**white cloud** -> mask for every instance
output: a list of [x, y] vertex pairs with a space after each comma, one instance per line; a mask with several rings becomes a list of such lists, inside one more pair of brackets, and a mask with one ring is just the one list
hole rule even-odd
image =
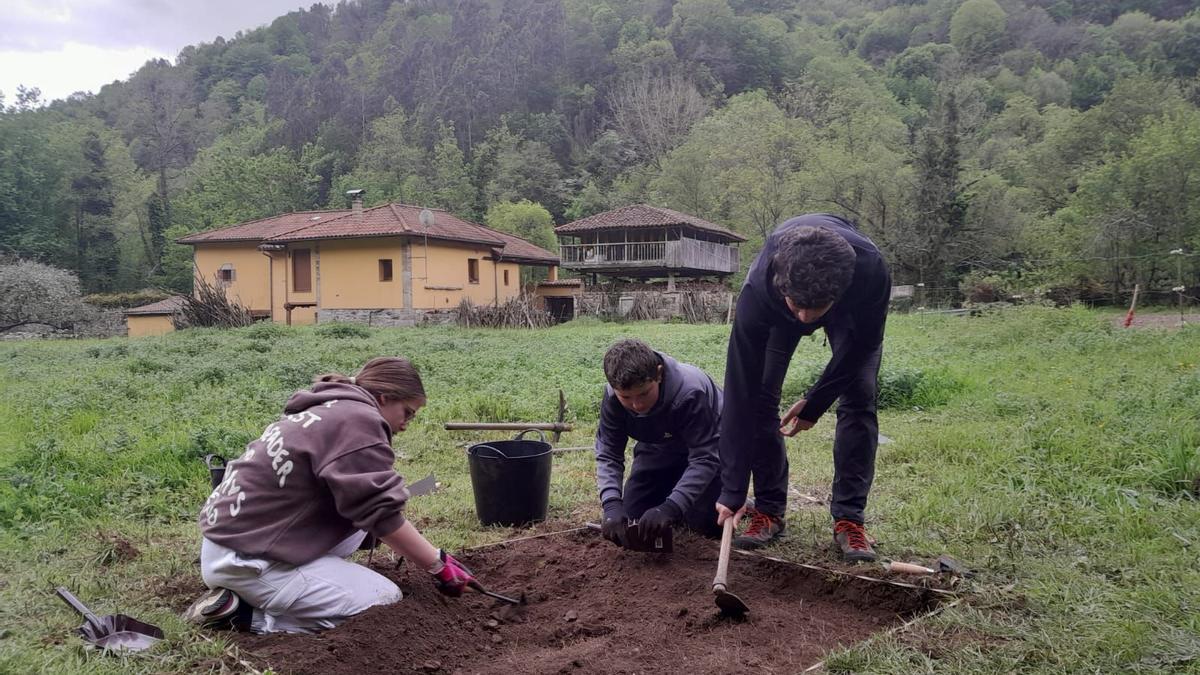
[[238, 30], [253, 30], [294, 9], [313, 4], [310, 0], [115, 0], [0, 0], [0, 88], [11, 105], [18, 84], [41, 88], [44, 100], [63, 98], [77, 91], [95, 91], [114, 80], [124, 80], [150, 58], [173, 59], [184, 46], [212, 41], [219, 36], [231, 39]]
[[146, 47], [133, 47], [122, 49], [105, 48], [73, 42], [68, 42], [57, 49], [32, 53], [0, 49], [0, 90], [4, 93], [7, 104], [13, 104], [17, 85], [41, 88], [43, 101], [65, 98], [71, 94], [80, 91], [96, 92], [104, 85], [119, 79], [126, 79], [148, 60], [156, 58], [172, 59], [173, 55]]

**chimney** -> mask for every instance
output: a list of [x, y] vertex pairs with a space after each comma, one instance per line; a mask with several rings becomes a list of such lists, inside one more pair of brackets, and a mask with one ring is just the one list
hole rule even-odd
[[353, 190], [348, 190], [345, 194], [352, 199], [352, 211], [354, 216], [361, 218], [363, 214], [363, 196], [365, 193], [365, 189], [355, 189]]

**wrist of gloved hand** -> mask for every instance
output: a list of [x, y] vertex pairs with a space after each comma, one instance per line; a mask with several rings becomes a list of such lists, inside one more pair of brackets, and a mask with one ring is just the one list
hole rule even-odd
[[439, 548], [439, 558], [440, 568], [437, 563], [430, 569], [430, 573], [435, 577], [435, 582], [439, 591], [444, 594], [451, 597], [458, 597], [462, 595], [463, 591], [471, 582], [475, 581], [473, 574], [467, 567], [443, 550]]
[[618, 498], [607, 500], [602, 506], [604, 519], [623, 520], [627, 518], [623, 503], [623, 499]]
[[603, 504], [603, 517], [601, 527], [602, 536], [607, 539], [621, 546], [626, 546], [626, 534], [627, 518], [622, 500], [618, 498], [609, 500]]
[[683, 512], [681, 508], [671, 500], [667, 500], [659, 506], [648, 510], [638, 519], [638, 526], [640, 533], [647, 537], [656, 537], [661, 535], [682, 518]]

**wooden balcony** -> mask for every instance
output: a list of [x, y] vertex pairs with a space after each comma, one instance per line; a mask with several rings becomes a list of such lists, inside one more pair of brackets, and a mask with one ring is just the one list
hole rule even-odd
[[560, 244], [560, 255], [563, 267], [575, 270], [629, 276], [661, 276], [668, 272], [697, 275], [720, 275], [737, 273], [739, 266], [738, 249], [734, 246], [688, 238], [675, 240], [619, 243]]

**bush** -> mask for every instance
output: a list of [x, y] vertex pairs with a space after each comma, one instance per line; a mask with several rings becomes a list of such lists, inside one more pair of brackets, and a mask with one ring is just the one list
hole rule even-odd
[[245, 335], [254, 340], [272, 340], [280, 338], [286, 335], [288, 331], [285, 327], [281, 325], [268, 320], [258, 322], [246, 329]]
[[17, 259], [0, 259], [0, 297], [3, 301], [0, 305], [0, 333], [28, 325], [48, 325], [60, 330], [73, 328], [76, 323], [87, 319], [92, 311], [82, 300], [78, 278], [71, 272], [32, 261]]
[[316, 329], [317, 334], [322, 337], [333, 338], [365, 338], [369, 337], [371, 333], [369, 328], [360, 324], [337, 322], [327, 324], [323, 324]]
[[1090, 277], [1080, 276], [1070, 282], [1051, 286], [1042, 295], [1057, 306], [1068, 306], [1077, 302], [1097, 302], [1108, 298], [1108, 292], [1100, 281]]
[[108, 308], [131, 308], [149, 304], [166, 299], [173, 294], [154, 289], [144, 289], [136, 292], [93, 294], [83, 297], [84, 302], [95, 307]]
[[[877, 403], [878, 409], [919, 407], [926, 408], [944, 405], [963, 389], [963, 382], [946, 371], [884, 366], [879, 372]], [[823, 366], [808, 363], [799, 374], [786, 380], [783, 387], [781, 406], [786, 407], [805, 395], [823, 372]]]
[[999, 302], [1008, 300], [1013, 294], [1012, 282], [998, 274], [975, 271], [967, 274], [959, 281], [959, 290], [969, 304], [983, 304]]

